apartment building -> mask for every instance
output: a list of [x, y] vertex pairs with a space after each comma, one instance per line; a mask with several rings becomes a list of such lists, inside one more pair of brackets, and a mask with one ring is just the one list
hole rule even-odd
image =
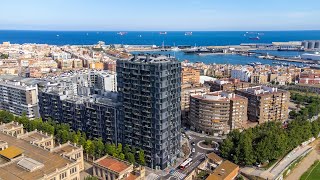
[[299, 79], [299, 83], [302, 84], [320, 84], [320, 74], [314, 73], [301, 73]]
[[268, 75], [259, 73], [253, 73], [251, 76], [251, 83], [254, 84], [267, 84], [268, 82]]
[[190, 96], [195, 95], [201, 95], [209, 92], [209, 88], [208, 86], [204, 86], [192, 87], [191, 85], [188, 87], [187, 88], [185, 84], [185, 89], [184, 87], [181, 91], [181, 118], [182, 124], [188, 124], [188, 119], [190, 108], [189, 110], [190, 102]]
[[2, 75], [0, 78], [0, 109], [8, 111], [16, 115], [22, 116], [24, 114], [30, 118], [35, 118], [39, 117], [38, 100], [37, 96], [38, 92], [37, 80], [10, 75]]
[[251, 74], [252, 76], [252, 71], [251, 71], [247, 69], [243, 68], [244, 69], [235, 69], [231, 70], [231, 78], [238, 79], [240, 79], [240, 81], [249, 82], [250, 82]]
[[[56, 180], [60, 179], [67, 180], [80, 180], [81, 165], [83, 166], [83, 156], [76, 158], [65, 155], [64, 149], [60, 146], [56, 147], [56, 151], [52, 151], [54, 148], [36, 143], [33, 143], [32, 138], [39, 140], [39, 136], [44, 135], [41, 133], [24, 136], [24, 132], [20, 134], [13, 133], [12, 125], [19, 127], [22, 125], [14, 123], [0, 125], [2, 127], [6, 127], [6, 129], [11, 129], [11, 131], [0, 131], [0, 146], [2, 147], [0, 151], [0, 179], [16, 179], [27, 180], [31, 179], [40, 180]], [[75, 151], [83, 153], [83, 148], [73, 145], [74, 152]]]
[[210, 86], [210, 90], [211, 92], [218, 91], [235, 91], [237, 89], [250, 87], [250, 83], [245, 82], [241, 82], [240, 79], [226, 78], [222, 78], [224, 79], [220, 79], [213, 81], [205, 81], [205, 85], [206, 84]]
[[200, 84], [200, 70], [192, 67], [184, 67], [183, 66], [181, 74], [182, 73], [181, 77], [182, 89], [184, 84], [193, 84], [191, 85], [196, 86]]
[[254, 122], [263, 123], [269, 121], [284, 121], [288, 119], [288, 106], [290, 99], [290, 94], [288, 91], [280, 90], [276, 88], [264, 86], [258, 86], [254, 87], [236, 90], [236, 94], [240, 95], [244, 97], [248, 98], [248, 119]]
[[117, 74], [119, 98], [122, 105], [121, 124], [122, 122], [121, 130], [122, 134], [123, 144], [127, 144], [138, 148], [142, 148], [145, 152], [147, 165], [152, 168], [159, 168], [163, 169], [172, 164], [180, 153], [181, 104], [180, 100], [181, 92], [181, 66], [180, 62], [170, 56], [148, 55], [135, 55], [135, 57], [129, 60], [117, 60]]
[[118, 107], [119, 109], [120, 105], [117, 101], [117, 97], [112, 93], [109, 94], [109, 96], [92, 95], [88, 96], [70, 95], [65, 95], [69, 92], [65, 91], [60, 91], [55, 88], [48, 88], [40, 91], [39, 96], [39, 101], [40, 111], [41, 117], [46, 120], [52, 119], [59, 123], [65, 123], [69, 124], [71, 128], [77, 131], [78, 130], [85, 132], [88, 137], [93, 138], [97, 138], [101, 137], [105, 141], [117, 143], [118, 137], [117, 132], [117, 119], [119, 112]]
[[225, 134], [229, 134], [230, 130], [237, 129], [243, 129], [245, 124], [247, 120], [247, 106], [248, 100], [244, 97], [237, 95], [234, 93], [222, 91], [213, 92], [201, 95], [192, 95], [190, 100], [190, 104], [189, 123], [194, 130], [204, 133], [216, 136], [219, 136]]
[[105, 156], [93, 162], [93, 176], [99, 178], [97, 179], [116, 180], [125, 180], [123, 179], [132, 180], [144, 180], [145, 178], [145, 168], [141, 166], [135, 166], [132, 164], [128, 163], [128, 162], [117, 159], [110, 156]]

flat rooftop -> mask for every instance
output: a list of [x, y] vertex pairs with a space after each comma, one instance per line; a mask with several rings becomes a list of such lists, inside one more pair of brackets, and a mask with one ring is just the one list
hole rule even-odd
[[134, 57], [128, 60], [129, 59], [125, 59], [125, 61], [127, 61], [137, 63], [159, 63], [174, 62], [178, 62], [178, 60], [172, 56], [168, 55], [167, 56], [159, 54], [134, 54]]
[[49, 174], [53, 172], [58, 168], [62, 168], [68, 163], [72, 163], [72, 161], [64, 158], [59, 155], [55, 153], [50, 153], [50, 152], [35, 146], [24, 140], [18, 139], [17, 138], [0, 133], [0, 139], [7, 142], [9, 146], [14, 146], [22, 150], [25, 157], [30, 158], [40, 163], [44, 164], [44, 167], [33, 172], [28, 172], [27, 170], [23, 169], [17, 165], [18, 161], [5, 166], [0, 168], [0, 179], [20, 180], [23, 179], [29, 180], [32, 179], [37, 179], [41, 178], [45, 174]]
[[20, 127], [22, 126], [20, 124], [12, 123], [8, 123], [6, 124], [0, 124], [0, 130], [6, 129], [10, 129]]
[[58, 154], [63, 154], [72, 152], [72, 150], [75, 150], [79, 148], [77, 147], [76, 147], [70, 144], [66, 144], [68, 145], [64, 145], [58, 148], [57, 146], [57, 150], [53, 151], [54, 152]]
[[231, 93], [223, 91], [217, 91], [215, 92], [211, 92], [206, 94], [200, 95], [191, 95], [191, 96], [200, 100], [211, 101], [221, 101], [238, 100], [242, 100], [247, 99], [243, 97], [235, 94], [236, 93]]
[[281, 93], [286, 92], [288, 91], [281, 90], [277, 88], [273, 87], [263, 86], [254, 86], [256, 87], [245, 88], [237, 90], [243, 92], [254, 95], [259, 96], [274, 94], [281, 92]]
[[28, 134], [24, 134], [24, 136], [20, 139], [26, 140], [24, 141], [32, 142], [37, 140], [41, 140], [42, 138], [46, 138], [51, 137], [44, 134], [39, 133], [41, 132], [29, 132]]
[[130, 165], [126, 163], [110, 157], [106, 157], [102, 159], [95, 163], [99, 164], [99, 165], [116, 172], [119, 173], [128, 168], [129, 166], [130, 168]]
[[212, 174], [208, 176], [206, 180], [223, 180], [233, 172], [240, 167], [235, 164], [229, 161], [225, 161], [223, 162], [214, 170]]

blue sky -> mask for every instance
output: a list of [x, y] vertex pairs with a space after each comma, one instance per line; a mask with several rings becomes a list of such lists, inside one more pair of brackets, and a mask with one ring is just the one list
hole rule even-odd
[[116, 0], [10, 0], [1, 1], [0, 22], [0, 29], [47, 30], [136, 30], [194, 30], [204, 30], [208, 31], [223, 30], [320, 30], [320, 0]]

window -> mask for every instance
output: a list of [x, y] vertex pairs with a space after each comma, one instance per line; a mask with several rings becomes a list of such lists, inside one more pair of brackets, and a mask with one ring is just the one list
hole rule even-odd
[[75, 167], [74, 167], [70, 169], [70, 174], [73, 174], [77, 172], [77, 168]]
[[56, 180], [56, 177], [54, 177], [49, 180]]
[[60, 180], [65, 179], [67, 177], [67, 173], [65, 172], [61, 174], [60, 175]]

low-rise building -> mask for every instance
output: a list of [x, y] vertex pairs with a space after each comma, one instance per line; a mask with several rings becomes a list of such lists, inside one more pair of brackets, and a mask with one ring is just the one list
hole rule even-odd
[[22, 134], [17, 135], [17, 138], [20, 139], [27, 141], [31, 144], [34, 144], [41, 147], [48, 148], [50, 148], [49, 149], [54, 147], [54, 139], [52, 135], [48, 135], [47, 133], [43, 133], [36, 130], [35, 130], [31, 132], [27, 132]]
[[8, 123], [0, 124], [0, 132], [7, 134], [10, 134], [12, 136], [17, 136], [21, 134], [25, 134], [24, 133], [23, 125], [19, 124], [15, 122], [12, 122]]
[[[31, 139], [21, 139], [13, 134], [0, 131], [0, 179], [21, 180], [27, 180], [31, 179], [40, 180], [56, 180], [60, 179], [67, 180], [80, 180], [81, 162], [83, 163], [83, 159], [78, 159], [68, 156], [63, 153], [59, 152], [51, 152], [50, 148], [47, 148], [37, 143], [30, 143]], [[10, 122], [9, 124], [1, 125], [7, 127], [12, 125]], [[20, 138], [25, 133], [19, 134]], [[16, 124], [15, 125], [20, 127], [20, 125]]]
[[134, 166], [134, 165], [124, 161], [123, 161], [109, 156], [105, 156], [95, 161], [93, 165], [93, 176], [97, 177], [98, 179], [117, 180], [144, 180], [145, 178], [145, 168], [141, 166]]
[[68, 143], [60, 144], [54, 148], [50, 148], [50, 152], [53, 152], [61, 155], [68, 158], [77, 160], [79, 163], [79, 170], [81, 171], [85, 169], [84, 167], [83, 152], [83, 147], [78, 145], [67, 142]]
[[213, 172], [213, 173], [209, 175], [206, 179], [207, 180], [234, 180], [238, 174], [239, 172], [239, 166], [227, 160], [227, 161], [222, 162]]

